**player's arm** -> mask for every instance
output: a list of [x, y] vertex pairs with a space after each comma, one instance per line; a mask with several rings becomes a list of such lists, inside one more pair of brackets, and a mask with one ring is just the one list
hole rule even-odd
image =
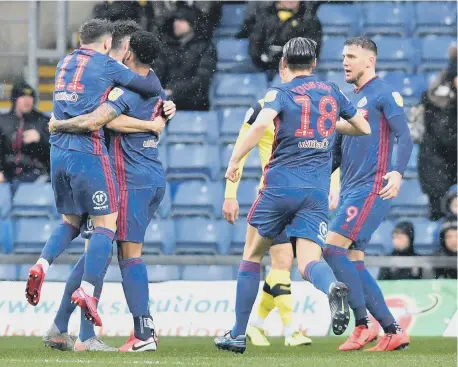
[[387, 173], [383, 178], [388, 181], [385, 187], [379, 193], [383, 200], [395, 198], [399, 192], [402, 179], [410, 157], [413, 147], [413, 142], [411, 137], [403, 107], [403, 100], [401, 95], [397, 92], [391, 93], [384, 93], [379, 101], [379, 105], [389, 125], [391, 131], [395, 133], [398, 139], [398, 145], [397, 156], [393, 171]]
[[120, 133], [132, 133], [151, 132], [156, 132], [159, 136], [166, 124], [166, 120], [161, 116], [156, 117], [154, 120], [141, 120], [130, 116], [124, 115], [120, 115], [111, 121], [107, 124], [107, 128]]
[[340, 116], [342, 119], [338, 120], [336, 124], [336, 131], [342, 134], [347, 135], [355, 136], [368, 135], [372, 132], [369, 124], [364, 118], [364, 117], [357, 113], [357, 111], [353, 105], [343, 93], [336, 87], [337, 96], [340, 108]]

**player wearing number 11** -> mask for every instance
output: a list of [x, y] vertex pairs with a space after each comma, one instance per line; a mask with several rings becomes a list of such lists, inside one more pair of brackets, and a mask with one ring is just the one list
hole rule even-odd
[[[370, 133], [369, 124], [356, 110], [335, 84], [319, 81], [311, 74], [316, 65], [316, 42], [305, 38], [293, 38], [283, 47], [282, 68], [286, 75], [286, 82], [268, 91], [264, 99], [265, 104], [245, 138], [234, 150], [226, 175], [229, 180], [236, 182], [239, 178], [239, 167], [241, 159], [256, 145], [275, 120], [275, 135], [271, 158], [264, 170], [264, 185], [248, 216], [249, 225], [255, 228], [247, 238], [237, 280], [236, 321], [234, 328], [220, 338], [215, 339], [216, 346], [221, 349], [242, 353], [246, 350], [246, 326], [258, 291], [260, 276], [260, 264], [273, 239], [285, 229], [290, 241], [296, 244], [298, 266], [303, 277], [328, 296], [334, 334], [341, 335], [349, 323], [349, 311], [347, 299], [347, 286], [337, 281], [331, 269], [324, 261], [320, 261], [327, 234], [328, 198], [331, 172], [331, 153], [335, 139], [335, 129], [343, 134], [366, 135]], [[339, 116], [348, 121], [338, 120]]]

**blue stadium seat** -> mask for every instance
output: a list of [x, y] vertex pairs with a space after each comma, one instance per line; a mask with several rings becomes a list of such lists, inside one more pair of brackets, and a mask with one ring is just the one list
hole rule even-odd
[[373, 38], [377, 45], [378, 49], [377, 66], [378, 69], [391, 70], [403, 70], [408, 73], [412, 73], [414, 71], [417, 60], [416, 59], [412, 39], [404, 37], [383, 36], [378, 36]]
[[0, 264], [0, 281], [14, 281], [18, 280], [17, 277], [17, 265], [13, 264]]
[[[158, 155], [159, 159], [162, 163], [164, 169], [166, 169], [168, 165], [167, 156], [167, 150], [166, 141], [164, 141], [161, 134], [160, 142], [158, 148]], [[163, 133], [165, 130], [164, 128], [164, 130]]]
[[215, 80], [214, 94], [211, 101], [213, 108], [217, 107], [240, 106], [245, 106], [248, 108], [255, 104], [258, 99], [261, 99], [267, 88], [267, 79], [265, 73], [256, 73], [254, 74], [223, 74], [218, 76]]
[[337, 70], [342, 73], [342, 52], [346, 38], [344, 37], [332, 37], [324, 36], [322, 42], [320, 54], [320, 59], [318, 63], [318, 69], [324, 71], [333, 70]]
[[0, 186], [0, 218], [5, 218], [9, 213], [11, 209], [12, 197], [10, 184], [6, 183], [1, 183]]
[[73, 266], [69, 264], [52, 264], [49, 269], [49, 270], [46, 274], [46, 281], [62, 282], [66, 282], [69, 277], [71, 272], [73, 268]]
[[0, 249], [2, 253], [10, 253], [13, 249], [13, 227], [12, 223], [10, 219], [3, 219], [1, 220], [0, 221]]
[[359, 9], [358, 5], [352, 5], [344, 4], [346, 5], [334, 4], [324, 4], [319, 6], [317, 14], [322, 26], [323, 33], [327, 35], [339, 35], [348, 37], [356, 34], [358, 31], [359, 21], [358, 23]]
[[417, 180], [402, 180], [400, 191], [397, 197], [393, 199], [392, 206], [390, 214], [392, 216], [426, 216], [428, 212], [428, 199], [427, 195], [423, 193], [419, 183]]
[[177, 236], [177, 240], [175, 254], [202, 254], [215, 255], [219, 254], [224, 255], [228, 253], [230, 242], [229, 230], [230, 225], [224, 220], [213, 220], [196, 217], [197, 218], [182, 219], [176, 220]]
[[221, 124], [220, 136], [220, 140], [225, 143], [234, 143], [238, 136], [241, 127], [244, 121], [247, 112], [247, 108], [226, 108], [219, 111], [220, 118]]
[[217, 70], [221, 72], [242, 73], [247, 73], [256, 72], [257, 68], [253, 64], [248, 52], [248, 39], [240, 39], [228, 38], [224, 39], [218, 40], [216, 45], [218, 58], [217, 66]]
[[231, 229], [232, 237], [230, 250], [230, 254], [234, 254], [238, 255], [243, 254], [243, 251], [246, 237], [247, 225], [247, 217], [239, 217], [235, 224]]
[[170, 265], [151, 265], [147, 266], [148, 276], [148, 282], [160, 282], [176, 280], [180, 280], [180, 270], [178, 266]]
[[222, 9], [222, 13], [221, 20], [220, 24], [215, 33], [215, 36], [221, 37], [224, 36], [232, 36], [236, 34], [240, 30], [244, 20], [247, 4], [225, 4]]
[[221, 216], [223, 192], [221, 182], [187, 181], [179, 185], [172, 204], [172, 216], [198, 216], [217, 217]]
[[[243, 173], [244, 178], [259, 178], [262, 173], [262, 166], [258, 148], [256, 146], [250, 153], [245, 163]], [[222, 169], [224, 173], [227, 168], [229, 161], [233, 151], [234, 145], [230, 144], [222, 147], [221, 160], [222, 158]]]
[[436, 2], [416, 2], [415, 4], [416, 26], [415, 35], [419, 36], [423, 35], [438, 34], [442, 35], [443, 34], [456, 35], [456, 30], [457, 8], [456, 2], [450, 1], [438, 1]]
[[55, 204], [54, 194], [50, 183], [41, 184], [33, 183], [23, 183], [19, 185], [13, 199], [13, 204], [11, 212], [11, 216], [33, 216], [56, 217], [57, 215]]
[[118, 283], [122, 282], [122, 277], [120, 269], [118, 264], [113, 264], [108, 267], [106, 274], [104, 278], [104, 282], [118, 282]]
[[365, 35], [376, 35], [378, 34], [406, 36], [410, 34], [412, 29], [412, 8], [411, 4], [406, 4], [391, 2], [372, 2], [363, 4], [364, 13], [363, 22], [363, 27]]
[[325, 80], [329, 82], [335, 83], [340, 89], [343, 93], [347, 94], [352, 93], [354, 89], [353, 85], [346, 82], [345, 80], [344, 73], [341, 71], [331, 71], [327, 73], [326, 73], [324, 77]]
[[143, 253], [147, 254], [151, 254], [160, 255], [160, 254], [171, 255], [175, 252], [175, 228], [173, 220], [154, 220], [150, 222], [147, 228], [145, 235], [143, 250]]
[[167, 179], [183, 179], [187, 178], [202, 179], [216, 179], [220, 171], [220, 163], [219, 150], [217, 145], [180, 144], [172, 144], [168, 146], [168, 157], [169, 165], [166, 172], [167, 174]]
[[446, 67], [449, 59], [448, 53], [448, 49], [451, 44], [456, 43], [456, 38], [448, 37], [438, 37], [432, 36], [421, 40], [421, 62], [419, 66], [419, 72], [432, 71], [439, 71]]
[[167, 143], [195, 143], [216, 142], [218, 139], [218, 120], [217, 113], [213, 111], [198, 112], [188, 111], [179, 111], [176, 115], [171, 123], [167, 125]]
[[234, 279], [233, 268], [232, 266], [222, 266], [212, 265], [208, 266], [196, 265], [183, 266], [182, 279], [190, 281], [225, 281]]
[[171, 210], [171, 201], [170, 188], [168, 184], [165, 189], [165, 193], [163, 198], [155, 214], [155, 217], [168, 218], [170, 214]]
[[237, 194], [239, 205], [239, 209], [240, 215], [248, 215], [251, 208], [258, 195], [259, 187], [259, 180], [251, 180], [243, 179], [240, 183]]
[[51, 221], [45, 218], [20, 218], [13, 223], [14, 233], [14, 253], [40, 253], [42, 249], [55, 227], [59, 224], [59, 221]]
[[403, 96], [404, 100], [404, 105], [409, 106], [415, 105], [419, 103], [421, 98], [422, 93], [427, 89], [427, 82], [425, 76], [421, 74], [411, 75], [400, 72], [394, 72], [390, 73], [387, 73], [383, 79], [389, 83]]
[[383, 255], [389, 255], [392, 251], [392, 232], [395, 226], [389, 221], [385, 221], [381, 223], [381, 224], [372, 236], [368, 246], [366, 247], [365, 252], [368, 255], [372, 255], [376, 256]]
[[411, 156], [408, 163], [407, 168], [404, 175], [405, 178], [417, 178], [418, 176], [418, 162], [419, 146], [418, 144], [414, 144], [412, 151]]
[[437, 231], [438, 223], [429, 220], [425, 218], [407, 218], [413, 223], [415, 230], [415, 241], [414, 246], [415, 252], [419, 255], [433, 255], [438, 248], [434, 240], [434, 235]]

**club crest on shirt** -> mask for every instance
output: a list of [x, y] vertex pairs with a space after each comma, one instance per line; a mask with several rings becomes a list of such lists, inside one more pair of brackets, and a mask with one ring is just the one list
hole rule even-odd
[[403, 107], [403, 99], [399, 92], [392, 92], [392, 95], [395, 101], [398, 106]]
[[115, 101], [125, 92], [121, 89], [116, 87], [109, 93], [108, 99], [111, 101]]
[[278, 93], [278, 91], [276, 90], [269, 90], [265, 96], [264, 101], [267, 102], [273, 102], [275, 100]]
[[366, 97], [362, 98], [357, 104], [357, 107], [362, 108], [360, 107], [364, 107], [367, 103], [367, 98]]

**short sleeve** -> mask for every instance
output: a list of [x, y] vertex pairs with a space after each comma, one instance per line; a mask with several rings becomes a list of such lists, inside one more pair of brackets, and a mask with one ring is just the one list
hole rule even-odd
[[250, 108], [247, 112], [245, 116], [244, 122], [250, 125], [252, 125], [255, 121], [257, 117], [262, 109], [263, 105], [264, 104], [260, 102], [263, 100], [259, 100], [261, 101], [256, 102], [256, 104]]
[[136, 94], [125, 89], [117, 87], [115, 87], [109, 94], [107, 99], [105, 103], [109, 104], [116, 112], [118, 116], [123, 113], [133, 110], [138, 101], [140, 97]]
[[132, 71], [126, 66], [120, 62], [119, 62], [109, 57], [105, 64], [104, 75], [115, 84], [118, 84], [122, 86], [127, 86], [137, 74]]
[[395, 91], [388, 91], [383, 93], [379, 101], [379, 106], [381, 110], [387, 119], [389, 119], [394, 116], [403, 115], [404, 113], [403, 103], [403, 99], [399, 92]]
[[346, 120], [353, 118], [356, 115], [357, 111], [351, 102], [341, 90], [337, 90], [338, 101], [340, 108], [340, 117], [341, 117]]
[[264, 108], [267, 108], [275, 110], [278, 114], [283, 110], [285, 103], [284, 104], [285, 97], [285, 93], [282, 89], [276, 88], [270, 88], [267, 92], [264, 98]]

